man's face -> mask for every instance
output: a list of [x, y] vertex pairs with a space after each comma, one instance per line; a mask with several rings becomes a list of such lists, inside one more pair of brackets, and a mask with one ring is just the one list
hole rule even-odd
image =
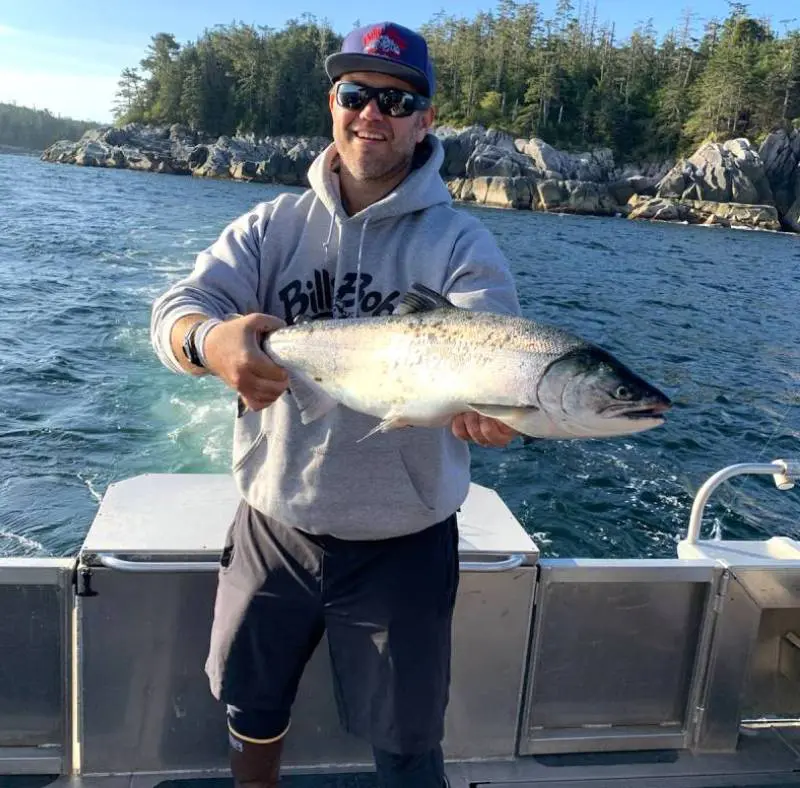
[[[343, 109], [338, 104], [332, 91], [328, 100], [333, 121], [333, 134], [336, 147], [343, 164], [356, 181], [380, 180], [398, 174], [409, 167], [416, 145], [423, 140], [433, 121], [433, 110], [416, 111], [411, 116], [398, 118], [381, 114], [374, 99], [360, 111]], [[371, 87], [386, 87], [416, 92], [410, 84], [393, 76], [369, 72], [354, 72], [342, 75], [340, 81], [354, 82]]]

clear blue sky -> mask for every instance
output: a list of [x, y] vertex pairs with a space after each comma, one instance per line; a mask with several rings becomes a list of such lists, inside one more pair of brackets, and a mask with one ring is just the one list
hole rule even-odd
[[[364, 24], [389, 19], [413, 28], [428, 22], [436, 11], [471, 18], [479, 11], [492, 11], [496, 6], [494, 0], [410, 0], [400, 3], [375, 0], [365, 3], [304, 0], [281, 2], [266, 0], [147, 0], [110, 4], [105, 0], [83, 0], [77, 4], [56, 0], [0, 0], [0, 100], [47, 109], [56, 114], [104, 122], [110, 121], [113, 99], [119, 74], [125, 66], [137, 66], [153, 33], [172, 32], [180, 43], [194, 39], [207, 28], [236, 21], [282, 28], [287, 20], [307, 12], [328, 21], [338, 33], [346, 33], [357, 20]], [[690, 4], [652, 3], [628, 0], [596, 0], [598, 21], [615, 23], [618, 36], [626, 37], [636, 24], [651, 18], [660, 36], [680, 21], [682, 7]], [[789, 0], [754, 0], [747, 5], [751, 14], [771, 19], [774, 26], [782, 31], [781, 19], [797, 17], [790, 27], [800, 26], [800, 7], [793, 13]], [[728, 7], [726, 0], [695, 0], [691, 5], [695, 13], [695, 27], [698, 32], [706, 19], [726, 16]], [[551, 16], [556, 0], [541, 0], [542, 14]], [[581, 0], [573, 0], [577, 10]]]

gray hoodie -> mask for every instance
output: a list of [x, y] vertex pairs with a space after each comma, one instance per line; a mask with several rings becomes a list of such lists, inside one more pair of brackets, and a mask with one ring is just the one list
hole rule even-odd
[[[334, 146], [321, 153], [309, 170], [310, 189], [302, 194], [285, 194], [259, 205], [230, 224], [211, 247], [198, 255], [193, 272], [168, 290], [152, 307], [151, 338], [158, 357], [172, 371], [182, 371], [171, 351], [169, 336], [175, 320], [197, 311], [214, 317], [261, 312], [274, 315], [290, 323], [303, 314], [313, 319], [392, 314], [413, 281], [443, 293], [459, 306], [503, 313], [519, 313], [515, 287], [505, 259], [488, 230], [474, 217], [453, 208], [447, 189], [439, 174], [444, 152], [437, 138], [429, 134], [420, 147], [420, 163], [394, 192], [351, 217], [341, 208]], [[340, 405], [316, 421], [303, 425], [296, 401], [288, 391], [267, 408], [235, 418], [232, 469], [240, 493], [253, 507], [286, 525], [346, 539], [380, 539], [416, 532], [448, 517], [462, 504], [469, 489], [469, 446], [446, 428], [404, 428], [376, 435], [357, 443], [378, 421]]]

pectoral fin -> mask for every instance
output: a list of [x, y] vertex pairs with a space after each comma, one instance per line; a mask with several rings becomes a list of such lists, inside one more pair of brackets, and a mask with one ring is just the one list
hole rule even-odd
[[289, 392], [300, 412], [302, 424], [308, 424], [324, 416], [336, 407], [339, 403], [319, 386], [303, 378], [296, 374], [292, 373], [289, 379]]
[[533, 433], [532, 424], [541, 413], [540, 409], [534, 406], [512, 406], [468, 403], [469, 407], [476, 412], [487, 417], [495, 419], [520, 433], [529, 435]]
[[386, 432], [391, 430], [409, 426], [408, 422], [401, 417], [390, 412], [382, 421], [356, 442], [359, 443], [365, 440], [375, 434]]

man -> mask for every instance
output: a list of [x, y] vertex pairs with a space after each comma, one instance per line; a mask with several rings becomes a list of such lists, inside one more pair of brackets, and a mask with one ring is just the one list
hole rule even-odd
[[323, 632], [327, 632], [342, 725], [372, 745], [380, 784], [386, 788], [439, 788], [446, 784], [441, 745], [449, 688], [451, 622], [458, 581], [456, 512], [469, 490], [469, 442], [504, 447], [516, 434], [500, 423], [474, 413], [458, 415], [450, 429], [412, 428], [396, 430], [357, 443], [377, 421], [341, 406], [308, 424], [301, 417], [301, 389], [260, 349], [259, 338], [298, 317], [342, 319], [392, 314], [413, 281], [420, 281], [463, 307], [513, 313], [519, 310], [512, 276], [490, 233], [473, 217], [455, 210], [439, 173], [443, 147], [432, 133], [434, 77], [424, 38], [398, 24], [384, 23], [352, 31], [339, 52], [327, 58], [334, 142], [309, 168], [310, 189], [301, 195], [284, 194], [234, 221], [211, 247], [199, 255], [193, 272], [154, 303], [151, 339], [160, 358], [173, 371], [216, 375], [240, 395], [234, 431], [233, 473], [242, 497], [222, 555], [207, 671], [213, 694], [227, 705], [232, 774], [238, 785], [265, 788], [277, 785], [281, 751], [299, 679]]

